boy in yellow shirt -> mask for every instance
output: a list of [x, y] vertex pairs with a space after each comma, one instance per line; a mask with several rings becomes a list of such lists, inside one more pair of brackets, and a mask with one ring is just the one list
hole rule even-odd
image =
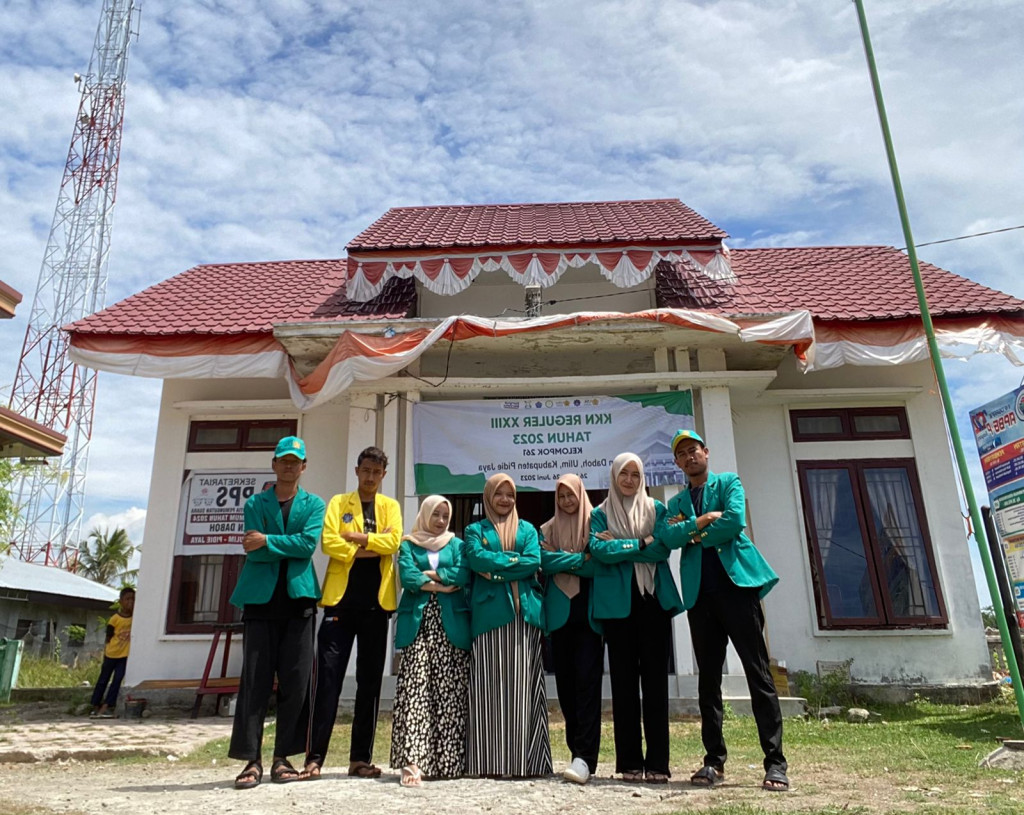
[[106, 629], [106, 642], [100, 675], [91, 699], [92, 708], [91, 717], [109, 719], [115, 717], [114, 711], [121, 684], [124, 678], [130, 646], [132, 620], [135, 598], [135, 588], [127, 587], [121, 590], [119, 600], [119, 609], [108, 621]]

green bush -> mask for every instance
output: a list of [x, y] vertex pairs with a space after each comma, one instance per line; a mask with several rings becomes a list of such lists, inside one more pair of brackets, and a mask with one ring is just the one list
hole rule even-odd
[[789, 674], [790, 682], [795, 686], [798, 696], [805, 698], [812, 709], [834, 706], [849, 707], [853, 702], [849, 679], [849, 669], [853, 659], [845, 661], [843, 668], [819, 676], [803, 671], [796, 671]]
[[84, 644], [86, 633], [86, 627], [78, 625], [68, 625], [62, 630], [67, 639], [70, 646], [80, 646]]

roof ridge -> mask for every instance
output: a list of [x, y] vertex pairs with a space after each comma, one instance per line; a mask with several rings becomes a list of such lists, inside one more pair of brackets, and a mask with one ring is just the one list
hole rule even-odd
[[243, 261], [212, 263], [199, 263], [178, 274], [182, 274], [193, 269], [217, 267], [258, 266], [263, 266], [286, 263], [332, 263], [347, 262], [348, 259], [347, 254], [345, 257], [335, 258], [309, 258], [283, 259], [259, 261]]
[[500, 208], [552, 207], [561, 206], [567, 207], [585, 205], [614, 204], [667, 203], [677, 203], [689, 209], [693, 209], [677, 198], [654, 198], [652, 199], [629, 199], [586, 201], [493, 203], [475, 204], [442, 204], [389, 207], [387, 211], [406, 211], [436, 209]]

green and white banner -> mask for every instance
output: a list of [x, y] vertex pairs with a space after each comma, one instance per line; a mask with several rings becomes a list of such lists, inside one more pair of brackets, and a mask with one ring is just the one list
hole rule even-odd
[[487, 478], [497, 472], [505, 472], [512, 476], [521, 490], [553, 491], [559, 475], [572, 472], [581, 476], [587, 489], [608, 489], [611, 462], [620, 452], [635, 452], [644, 463], [648, 486], [681, 483], [682, 473], [675, 467], [669, 444], [678, 428], [694, 429], [692, 393], [688, 390], [638, 395], [424, 402], [413, 405], [413, 435], [416, 494], [480, 494]]

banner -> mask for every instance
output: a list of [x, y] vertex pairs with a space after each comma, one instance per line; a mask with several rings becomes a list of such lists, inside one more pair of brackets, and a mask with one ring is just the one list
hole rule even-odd
[[1003, 546], [1020, 626], [1024, 629], [1024, 385], [1012, 392], [970, 412], [973, 427], [992, 508], [992, 515]]
[[272, 470], [197, 470], [187, 473], [182, 486], [174, 555], [214, 555], [219, 554], [244, 555], [241, 545], [244, 532], [244, 505], [250, 496], [265, 489], [277, 480]]
[[678, 428], [694, 429], [692, 392], [687, 390], [638, 395], [422, 402], [412, 406], [416, 494], [481, 494], [486, 479], [497, 471], [511, 474], [520, 490], [554, 491], [558, 476], [569, 472], [578, 474], [588, 489], [608, 489], [611, 462], [620, 452], [634, 452], [643, 460], [648, 486], [682, 483], [683, 474], [676, 468], [670, 448], [671, 440]]

